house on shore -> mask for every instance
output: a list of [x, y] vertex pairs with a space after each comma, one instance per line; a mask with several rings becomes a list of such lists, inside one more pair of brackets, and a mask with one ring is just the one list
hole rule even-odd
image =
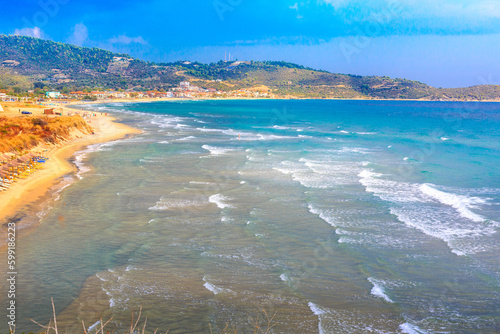
[[49, 91], [51, 92], [46, 92], [46, 97], [49, 98], [59, 98], [61, 94], [59, 93], [61, 92]]

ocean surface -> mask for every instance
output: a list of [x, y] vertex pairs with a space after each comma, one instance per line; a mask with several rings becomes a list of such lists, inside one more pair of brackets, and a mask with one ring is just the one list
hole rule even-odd
[[[79, 173], [65, 177], [42, 213], [22, 219], [41, 219], [41, 226], [18, 242], [18, 329], [26, 331], [39, 329], [29, 318], [46, 325], [52, 313], [50, 298], [54, 297], [60, 331], [82, 332], [82, 319], [87, 328], [97, 328], [100, 318], [122, 329], [130, 324], [131, 310], [147, 318], [147, 332], [192, 333], [219, 333], [226, 327], [252, 334], [256, 325], [266, 329], [269, 316], [275, 333], [500, 333], [500, 104], [488, 103], [469, 103], [374, 101], [190, 101], [93, 105], [81, 106], [88, 110], [111, 113], [122, 122], [145, 131], [131, 138], [92, 146], [75, 155]], [[2, 321], [1, 330], [6, 331], [6, 321]]]

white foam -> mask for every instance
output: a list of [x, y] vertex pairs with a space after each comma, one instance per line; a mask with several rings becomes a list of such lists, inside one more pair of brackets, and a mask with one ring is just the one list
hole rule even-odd
[[344, 147], [341, 149], [336, 151], [336, 153], [342, 154], [349, 153], [363, 154], [367, 154], [371, 152], [371, 150], [366, 148], [360, 147]]
[[196, 130], [203, 132], [218, 132], [222, 133], [227, 130], [218, 129], [206, 128], [196, 128]]
[[165, 116], [155, 116], [150, 122], [151, 124], [156, 125], [161, 128], [167, 128], [184, 129], [190, 127], [186, 125], [179, 122], [184, 121], [189, 119], [187, 118], [175, 117]]
[[208, 290], [212, 292], [215, 296], [216, 295], [220, 293], [234, 293], [233, 291], [229, 289], [225, 289], [217, 286], [208, 282], [206, 276], [204, 276], [203, 279], [204, 283], [205, 282], [203, 286]]
[[239, 131], [232, 129], [221, 129], [201, 128], [197, 128], [198, 131], [205, 132], [218, 132], [225, 135], [233, 137], [236, 139], [244, 141], [255, 141], [259, 140], [264, 141], [270, 140], [291, 139], [296, 139], [299, 137], [291, 136], [284, 136], [253, 133], [249, 132]]
[[94, 330], [97, 330], [97, 326], [102, 322], [98, 321], [97, 322], [90, 326], [87, 331], [90, 332]]
[[174, 128], [178, 129], [182, 129], [189, 128], [189, 126], [185, 124], [183, 124], [179, 123], [175, 125]]
[[421, 329], [415, 325], [413, 325], [407, 322], [407, 323], [402, 324], [399, 326], [402, 333], [409, 334], [427, 334], [428, 332], [424, 330]]
[[211, 182], [207, 182], [195, 181], [191, 181], [188, 183], [192, 184], [203, 185], [213, 185], [216, 183]]
[[231, 218], [224, 216], [222, 217], [221, 218], [221, 222], [231, 222], [232, 220]]
[[299, 137], [292, 136], [288, 136], [270, 135], [258, 134], [257, 136], [259, 140], [267, 141], [270, 140], [290, 139], [295, 139]]
[[83, 179], [83, 174], [84, 174], [90, 171], [91, 169], [85, 165], [84, 160], [91, 151], [87, 150], [82, 151], [78, 152], [75, 155], [75, 160], [74, 162], [77, 167], [78, 171], [76, 175], [79, 179]]
[[189, 136], [175, 140], [176, 141], [178, 142], [189, 141], [193, 139], [197, 139], [196, 138], [195, 136]]
[[313, 314], [317, 316], [318, 318], [319, 323], [318, 324], [318, 328], [319, 334], [323, 334], [326, 333], [323, 327], [322, 321], [322, 317], [325, 313], [326, 315], [326, 311], [322, 309], [317, 305], [311, 302], [309, 302], [308, 305]]
[[209, 202], [215, 204], [221, 209], [228, 208], [232, 208], [233, 206], [229, 204], [228, 204], [224, 202], [231, 199], [220, 194], [216, 194], [209, 197]]
[[105, 282], [109, 280], [107, 278], [106, 280], [103, 276], [102, 278], [97, 272], [96, 277], [98, 277], [101, 281]]
[[271, 128], [282, 130], [289, 130], [293, 128], [282, 126], [275, 125]]
[[475, 197], [471, 197], [458, 195], [441, 191], [434, 188], [429, 184], [424, 184], [420, 186], [420, 190], [425, 194], [446, 205], [448, 205], [456, 209], [462, 217], [469, 219], [475, 222], [481, 222], [485, 221], [485, 218], [469, 210], [474, 207], [478, 204], [485, 204], [485, 200]]
[[203, 145], [202, 148], [208, 151], [209, 151], [212, 156], [217, 156], [224, 155], [232, 151], [234, 151], [233, 149], [227, 148], [216, 147], [208, 145]]
[[298, 182], [305, 187], [311, 188], [324, 189], [336, 187], [342, 184], [357, 182], [351, 177], [352, 172], [351, 169], [344, 165], [336, 165], [331, 162], [319, 163], [311, 162], [302, 158], [299, 162], [283, 161], [279, 167], [273, 167], [273, 169], [287, 175], [291, 175], [293, 180]]
[[343, 130], [342, 130], [338, 132], [341, 132], [339, 133], [346, 134], [350, 134], [350, 132]]
[[163, 211], [188, 207], [193, 207], [205, 205], [208, 203], [206, 198], [201, 197], [192, 199], [182, 199], [166, 197], [162, 196], [155, 206], [149, 208], [149, 210], [159, 211]]
[[322, 310], [319, 306], [311, 302], [309, 302], [308, 305], [313, 313], [314, 314], [318, 316], [322, 315], [326, 313], [326, 311]]
[[382, 281], [369, 277], [368, 280], [369, 281], [373, 284], [373, 288], [371, 290], [371, 294], [377, 297], [381, 298], [390, 303], [394, 303], [393, 302], [387, 295], [382, 285]]
[[439, 138], [444, 141], [448, 141], [449, 139], [450, 138], [443, 137]]
[[443, 240], [450, 248], [452, 252], [459, 256], [463, 256], [469, 253], [474, 253], [482, 249], [471, 245], [468, 247], [462, 244], [456, 244], [455, 241], [477, 233], [477, 231], [461, 228], [458, 226], [449, 225], [443, 222], [431, 212], [424, 213], [408, 210], [391, 208], [390, 212], [398, 218], [398, 220], [404, 223], [408, 226], [419, 230], [425, 234], [435, 238]]
[[487, 250], [492, 246], [484, 242], [484, 237], [496, 233], [497, 222], [488, 220], [470, 210], [489, 203], [485, 200], [477, 197], [468, 196], [437, 190], [434, 185], [427, 184], [409, 183], [387, 180], [385, 175], [375, 173], [365, 169], [360, 175], [360, 183], [364, 185], [367, 192], [371, 192], [376, 196], [393, 204], [389, 211], [408, 227], [414, 228], [429, 236], [440, 239], [445, 242], [454, 254], [462, 256]]
[[336, 227], [336, 224], [332, 217], [328, 216], [326, 213], [326, 212], [320, 210], [314, 207], [313, 205], [309, 204], [308, 207], [309, 211], [313, 214], [314, 214], [318, 216], [323, 220], [333, 227]]
[[360, 178], [359, 182], [364, 186], [367, 192], [370, 192], [382, 199], [387, 201], [400, 203], [411, 202], [427, 202], [423, 195], [418, 189], [419, 185], [402, 182], [398, 182], [381, 178], [383, 174], [373, 172], [365, 169], [358, 174]]

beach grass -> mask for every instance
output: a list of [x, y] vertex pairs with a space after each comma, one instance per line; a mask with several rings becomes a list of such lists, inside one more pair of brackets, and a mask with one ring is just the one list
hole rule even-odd
[[[169, 330], [160, 333], [158, 328], [147, 331], [147, 316], [142, 322], [142, 307], [140, 307], [136, 317], [134, 310], [131, 310], [130, 325], [125, 329], [118, 330], [117, 328], [113, 328], [111, 322], [114, 318], [110, 317], [106, 322], [101, 317], [95, 326], [86, 327], [84, 320], [82, 320], [82, 334], [103, 334], [107, 333], [128, 334], [144, 334], [148, 333], [159, 334], [168, 334]], [[270, 315], [264, 308], [262, 312], [264, 316], [262, 318], [258, 315], [253, 322], [253, 334], [271, 334], [272, 330], [277, 324], [275, 320], [277, 313]], [[57, 316], [53, 298], [51, 298], [52, 310], [52, 317], [49, 321], [48, 325], [43, 325], [30, 318], [30, 320], [39, 326], [44, 330], [37, 334], [59, 334], [60, 331], [57, 324]], [[220, 329], [209, 323], [210, 334], [234, 334], [243, 333], [244, 331], [226, 322], [224, 328]], [[11, 327], [8, 334], [16, 334], [16, 327]], [[64, 331], [60, 334], [66, 334]], [[35, 334], [31, 332], [29, 334]]]

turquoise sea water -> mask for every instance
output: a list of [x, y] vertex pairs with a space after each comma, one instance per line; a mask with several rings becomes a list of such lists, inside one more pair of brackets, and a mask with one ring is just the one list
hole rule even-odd
[[251, 333], [255, 322], [264, 325], [265, 313], [276, 314], [274, 333], [500, 333], [500, 108], [498, 104], [422, 102], [339, 101], [184, 101], [135, 104], [117, 104], [83, 107], [112, 114], [122, 121], [145, 132], [132, 138], [89, 147], [75, 156], [80, 172], [63, 180], [63, 184], [74, 183], [56, 194], [58, 199], [43, 216], [40, 228], [19, 241], [18, 324], [24, 331], [38, 328], [28, 318], [47, 323], [51, 315], [50, 297], [54, 297], [60, 325], [70, 333], [80, 332], [82, 319], [88, 328], [102, 317], [121, 327], [130, 323], [130, 310], [142, 306], [151, 332], [158, 327], [170, 333], [206, 333], [226, 325]]

